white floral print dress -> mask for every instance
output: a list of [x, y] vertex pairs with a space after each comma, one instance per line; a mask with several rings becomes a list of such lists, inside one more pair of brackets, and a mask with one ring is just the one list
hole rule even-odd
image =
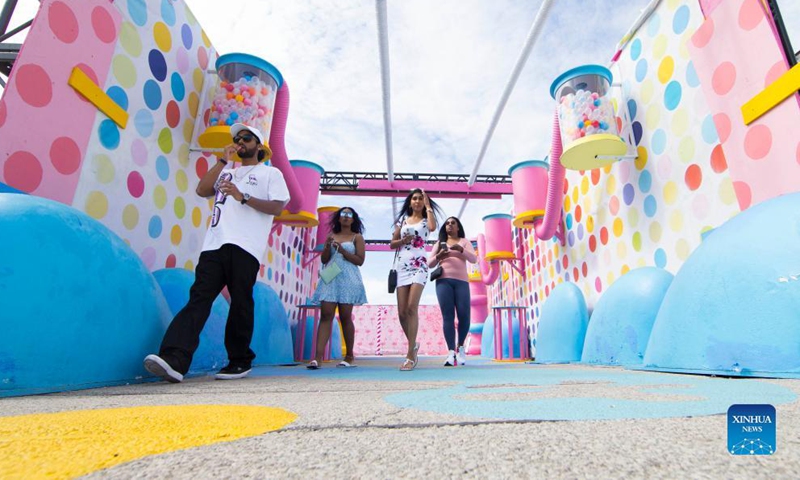
[[406, 286], [416, 283], [424, 286], [428, 280], [428, 272], [427, 257], [425, 249], [426, 241], [430, 233], [427, 218], [416, 224], [408, 224], [403, 218], [400, 228], [400, 238], [402, 238], [407, 234], [414, 235], [412, 242], [402, 246], [398, 253], [395, 267], [398, 275], [398, 287]]

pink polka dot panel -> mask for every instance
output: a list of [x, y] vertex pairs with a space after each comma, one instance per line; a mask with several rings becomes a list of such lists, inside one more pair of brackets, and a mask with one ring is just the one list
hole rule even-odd
[[[83, 198], [75, 199], [79, 180], [98, 130], [98, 111], [68, 85], [67, 81], [73, 68], [78, 66], [96, 85], [104, 86], [115, 46], [116, 36], [121, 19], [118, 10], [107, 0], [87, 0], [80, 2], [56, 0], [43, 3], [36, 21], [29, 30], [22, 50], [15, 63], [15, 69], [0, 103], [0, 135], [9, 154], [0, 160], [0, 181], [21, 190], [81, 208], [86, 205], [85, 196], [94, 189], [87, 185], [83, 190]], [[30, 124], [49, 125], [48, 129], [31, 129]]]

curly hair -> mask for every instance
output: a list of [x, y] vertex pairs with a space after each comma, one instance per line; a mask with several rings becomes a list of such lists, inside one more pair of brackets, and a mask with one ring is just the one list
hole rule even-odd
[[353, 222], [351, 226], [351, 229], [354, 233], [363, 234], [365, 229], [363, 223], [358, 214], [352, 207], [345, 206], [336, 211], [331, 217], [330, 222], [330, 228], [333, 233], [340, 233], [342, 228], [341, 225], [340, 218], [342, 211], [346, 209], [351, 211], [353, 214]]

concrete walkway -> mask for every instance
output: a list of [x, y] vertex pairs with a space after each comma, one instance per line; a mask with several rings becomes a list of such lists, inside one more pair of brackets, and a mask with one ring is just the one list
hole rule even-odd
[[[85, 474], [100, 478], [547, 478], [798, 478], [800, 459], [799, 380], [731, 379], [634, 371], [620, 368], [494, 362], [470, 358], [466, 367], [442, 368], [442, 359], [430, 357], [413, 372], [398, 372], [401, 358], [359, 358], [358, 368], [344, 369], [329, 363], [313, 372], [302, 367], [258, 367], [248, 379], [223, 382], [208, 376], [191, 378], [180, 384], [154, 383], [0, 400], [0, 478], [34, 478], [49, 471], [56, 479]], [[727, 409], [731, 404], [773, 404], [777, 410], [777, 452], [770, 456], [731, 456], [727, 451]], [[73, 448], [59, 460], [58, 451]]]

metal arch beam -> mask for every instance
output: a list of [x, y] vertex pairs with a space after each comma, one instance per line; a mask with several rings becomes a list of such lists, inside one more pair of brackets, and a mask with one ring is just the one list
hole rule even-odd
[[[376, 11], [378, 27], [379, 54], [380, 56], [384, 128], [387, 170], [389, 181], [394, 181], [392, 137], [390, 82], [389, 51], [388, 44], [388, 26], [386, 0], [376, 0]], [[393, 218], [397, 217], [397, 208], [394, 197], [391, 201], [392, 205]]]
[[[544, 0], [541, 5], [532, 25], [525, 43], [500, 99], [483, 142], [469, 181], [469, 186], [474, 183], [494, 132], [510, 96], [523, 69], [546, 20], [553, 2], [553, 0]], [[468, 200], [464, 200], [457, 216], [462, 217]]]

